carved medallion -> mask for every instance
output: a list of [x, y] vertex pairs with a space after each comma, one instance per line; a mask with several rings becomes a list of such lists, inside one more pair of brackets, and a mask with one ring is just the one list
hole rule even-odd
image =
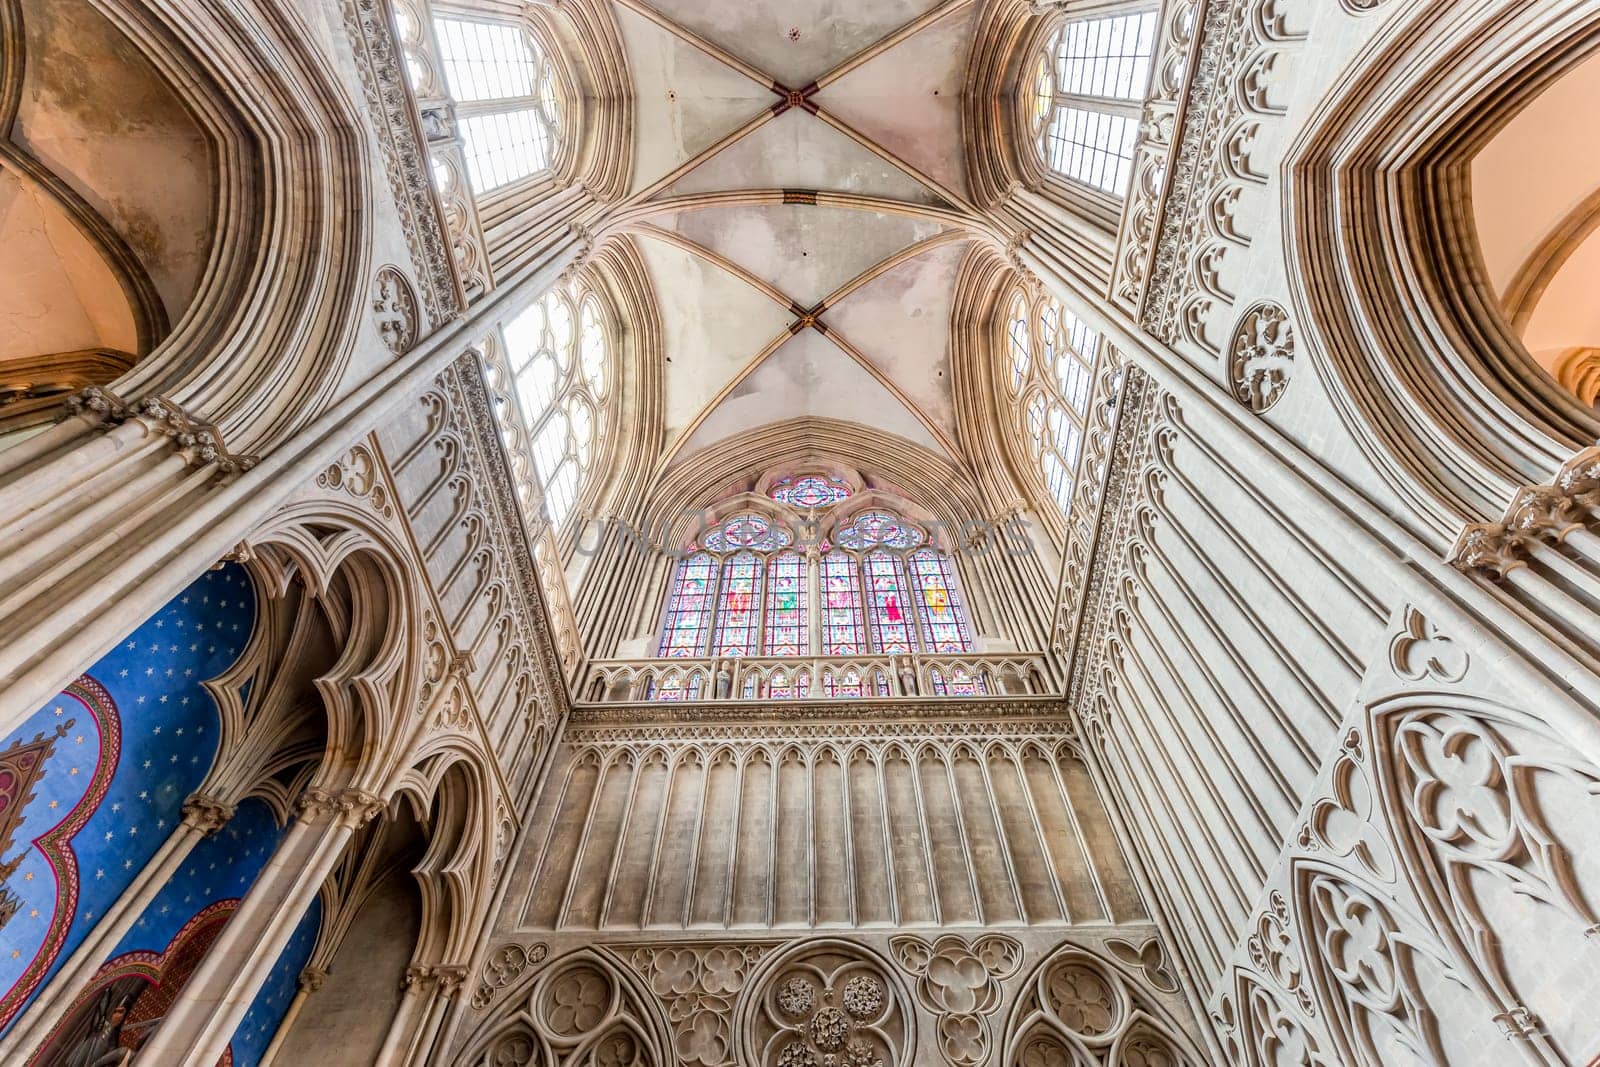
[[1230, 345], [1229, 380], [1234, 397], [1258, 414], [1270, 409], [1283, 395], [1292, 376], [1295, 350], [1294, 332], [1286, 310], [1273, 302], [1260, 302], [1247, 310], [1235, 327]]
[[418, 333], [418, 309], [416, 297], [404, 274], [391, 264], [379, 269], [373, 284], [372, 295], [373, 320], [384, 343], [394, 354], [399, 355], [409, 350], [416, 341]]

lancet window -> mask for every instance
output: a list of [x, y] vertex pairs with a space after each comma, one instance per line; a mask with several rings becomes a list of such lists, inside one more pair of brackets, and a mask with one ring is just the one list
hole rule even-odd
[[455, 103], [471, 189], [480, 195], [549, 168], [561, 133], [561, 113], [553, 64], [527, 29], [517, 23], [451, 17], [434, 19], [435, 34], [451, 98]]
[[[892, 512], [871, 509], [849, 518], [808, 553], [782, 525], [752, 511], [733, 516], [703, 535], [679, 564], [664, 609], [658, 652], [663, 657], [744, 656], [840, 656], [963, 652], [971, 649], [971, 637], [953, 561], [927, 542], [927, 533]], [[849, 495], [845, 493], [818, 503], [828, 507]], [[799, 482], [773, 490], [774, 499], [781, 490], [800, 488]], [[812, 507], [809, 493], [796, 502]]]
[[591, 467], [599, 436], [604, 430], [605, 402], [608, 394], [607, 343], [602, 311], [594, 295], [561, 285], [550, 291], [502, 327], [502, 337], [547, 514], [557, 530], [565, 526]]
[[1156, 20], [1154, 10], [1067, 21], [1047, 38], [1042, 53], [1035, 59], [1030, 113], [1042, 158], [1051, 169], [1066, 178], [1120, 198], [1130, 178], [1141, 105], [1147, 93]]
[[1007, 350], [1003, 356], [1003, 370], [1045, 488], [1064, 515], [1069, 511], [1085, 434], [1092, 384], [1102, 345], [1100, 336], [1049, 295], [1029, 299], [1020, 289], [1011, 297], [1006, 328]]

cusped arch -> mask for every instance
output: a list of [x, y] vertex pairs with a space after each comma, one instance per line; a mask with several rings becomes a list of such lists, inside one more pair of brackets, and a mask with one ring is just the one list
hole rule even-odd
[[1496, 518], [1518, 487], [1545, 482], [1574, 451], [1600, 434], [1600, 418], [1533, 366], [1486, 282], [1471, 213], [1460, 206], [1471, 158], [1518, 107], [1576, 63], [1593, 47], [1594, 15], [1577, 4], [1502, 12], [1467, 5], [1437, 19], [1419, 12], [1390, 21], [1367, 51], [1366, 65], [1350, 73], [1322, 103], [1287, 158], [1289, 279], [1305, 348], [1351, 438], [1402, 505], [1406, 524], [1443, 552], [1463, 523]]
[[519, 982], [466, 1042], [466, 1052], [457, 1062], [478, 1067], [501, 1067], [511, 1064], [533, 1067], [587, 1067], [601, 1063], [618, 1067], [648, 1067], [675, 1062], [671, 1033], [653, 995], [638, 976], [602, 948], [581, 948], [560, 956]]

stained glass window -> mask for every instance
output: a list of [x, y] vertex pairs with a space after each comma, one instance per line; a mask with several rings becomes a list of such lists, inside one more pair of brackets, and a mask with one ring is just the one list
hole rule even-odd
[[514, 390], [528, 434], [537, 479], [543, 494], [545, 512], [559, 529], [571, 515], [592, 460], [605, 409], [600, 405], [607, 357], [606, 333], [594, 299], [585, 300], [581, 328], [576, 328], [571, 296], [559, 287], [550, 291], [501, 327], [501, 336], [514, 384]]
[[679, 563], [663, 626], [663, 634], [658, 654], [665, 657], [691, 657], [705, 655], [718, 569], [717, 561], [707, 553], [699, 553], [686, 558]]
[[[824, 544], [814, 563], [793, 547], [793, 534], [769, 518], [748, 511], [720, 522], [679, 566], [664, 612], [660, 656], [848, 656], [967, 651], [971, 639], [951, 560], [926, 542], [926, 534], [890, 512], [872, 511], [861, 514], [837, 531], [841, 541], [860, 546], [857, 550]], [[812, 606], [812, 588], [820, 589], [820, 603]], [[819, 611], [814, 639], [811, 611]]]
[[804, 558], [792, 550], [775, 555], [767, 565], [766, 619], [763, 629], [763, 654], [769, 656], [797, 656], [809, 652], [809, 631], [807, 617], [807, 570]]
[[918, 600], [922, 637], [925, 651], [935, 653], [964, 652], [970, 647], [970, 640], [951, 561], [948, 557], [929, 548], [923, 548], [910, 554], [907, 559], [912, 585]]
[[653, 683], [647, 695], [647, 699], [666, 702], [694, 701], [700, 699], [704, 678], [703, 673], [697, 670], [687, 672], [675, 669], [665, 673], [659, 680]]
[[1028, 110], [1045, 159], [1052, 170], [1072, 180], [1120, 197], [1130, 178], [1140, 107], [1147, 89], [1156, 24], [1155, 11], [1069, 21], [1050, 39], [1029, 89]]
[[715, 626], [715, 635], [711, 652], [713, 656], [744, 656], [757, 654], [759, 630], [762, 563], [754, 553], [744, 550], [723, 562]]
[[870, 694], [862, 672], [857, 668], [852, 666], [836, 671], [831, 668], [824, 671], [824, 696], [831, 698], [859, 698]]
[[961, 665], [950, 667], [948, 674], [936, 666], [929, 671], [934, 696], [978, 696], [987, 695], [988, 689], [984, 675], [980, 672], [975, 674]]
[[841, 546], [854, 549], [862, 549], [882, 545], [894, 548], [909, 548], [921, 543], [922, 534], [895, 516], [881, 511], [867, 511], [859, 515], [836, 531], [834, 539]]
[[833, 479], [815, 475], [807, 475], [796, 478], [782, 479], [769, 494], [773, 500], [800, 508], [825, 508], [848, 498], [851, 494], [848, 486]]
[[861, 655], [867, 652], [860, 579], [855, 559], [844, 552], [835, 549], [822, 557], [821, 585], [824, 604], [822, 620], [822, 653], [831, 656]]
[[764, 517], [751, 513], [746, 513], [729, 519], [704, 537], [703, 546], [715, 552], [730, 551], [743, 548], [758, 551], [771, 551], [788, 545], [793, 540], [786, 531], [773, 525]]
[[904, 564], [900, 557], [881, 548], [868, 554], [863, 561], [863, 567], [874, 651], [885, 653], [908, 653], [916, 651]]
[[511, 23], [478, 21], [459, 18], [435, 19], [437, 43], [449, 90], [456, 105], [468, 175], [473, 191], [482, 194], [548, 168], [554, 155], [561, 127], [553, 67], [525, 28]]
[[772, 673], [769, 688], [769, 698], [774, 699], [803, 699], [809, 695], [810, 681], [810, 672], [804, 668], [796, 668], [792, 674], [781, 668]]

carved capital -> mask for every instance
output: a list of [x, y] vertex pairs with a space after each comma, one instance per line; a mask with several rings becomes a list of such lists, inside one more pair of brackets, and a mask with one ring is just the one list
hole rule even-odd
[[1525, 564], [1528, 551], [1540, 543], [1559, 544], [1573, 532], [1595, 525], [1593, 516], [1600, 503], [1600, 445], [1585, 448], [1563, 466], [1551, 484], [1525, 487], [1516, 494], [1502, 519], [1494, 523], [1472, 523], [1464, 527], [1450, 555], [1450, 561], [1460, 570], [1479, 573], [1498, 581]]
[[298, 977], [298, 987], [302, 993], [313, 994], [319, 991], [328, 977], [327, 969], [309, 966], [301, 971]]
[[232, 819], [235, 810], [234, 806], [216, 797], [200, 793], [193, 793], [184, 801], [182, 808], [182, 822], [209, 836], [216, 833]]
[[414, 964], [406, 967], [402, 977], [402, 987], [408, 991], [415, 990], [422, 994], [435, 993], [444, 997], [453, 997], [468, 976], [468, 968], [461, 964]]
[[296, 815], [302, 822], [315, 823], [327, 819], [334, 819], [351, 829], [356, 829], [365, 824], [383, 810], [385, 803], [381, 798], [360, 789], [349, 789], [334, 791], [312, 786], [300, 795], [296, 804]]

